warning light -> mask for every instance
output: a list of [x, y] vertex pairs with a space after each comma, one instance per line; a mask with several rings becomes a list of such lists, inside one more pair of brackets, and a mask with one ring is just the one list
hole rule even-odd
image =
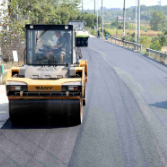
[[21, 86], [12, 86], [11, 89], [12, 91], [16, 90], [14, 91], [21, 91]]

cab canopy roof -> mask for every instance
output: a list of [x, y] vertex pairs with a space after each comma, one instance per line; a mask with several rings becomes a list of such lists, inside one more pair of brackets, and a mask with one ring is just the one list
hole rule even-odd
[[27, 24], [26, 27], [27, 30], [48, 30], [46, 29], [51, 30], [73, 30], [73, 25], [53, 25], [39, 24]]

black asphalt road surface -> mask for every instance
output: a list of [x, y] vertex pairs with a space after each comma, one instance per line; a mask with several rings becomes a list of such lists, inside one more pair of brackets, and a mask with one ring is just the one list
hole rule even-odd
[[59, 127], [55, 128], [45, 127], [12, 127], [9, 119], [0, 131], [0, 167], [39, 167], [43, 166], [50, 167], [167, 167], [167, 67], [145, 57], [138, 53], [136, 53], [95, 38], [89, 38], [89, 48], [82, 48], [83, 58], [88, 60], [89, 66], [89, 80], [87, 86], [87, 106], [84, 107], [84, 116], [82, 125], [74, 127]]

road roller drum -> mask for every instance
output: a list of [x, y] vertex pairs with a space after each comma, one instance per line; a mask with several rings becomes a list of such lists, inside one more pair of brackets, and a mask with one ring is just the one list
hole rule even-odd
[[36, 124], [40, 124], [59, 125], [59, 126], [63, 125], [72, 126], [77, 125], [82, 123], [82, 115], [83, 111], [82, 105], [80, 100], [10, 100], [9, 103], [10, 118], [12, 123], [15, 124], [27, 124], [31, 123]]

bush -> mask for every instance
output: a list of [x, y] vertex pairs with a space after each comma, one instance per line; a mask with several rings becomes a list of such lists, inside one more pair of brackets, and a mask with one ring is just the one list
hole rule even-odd
[[104, 35], [108, 34], [108, 35], [112, 36], [112, 35], [108, 30], [104, 29]]
[[132, 27], [132, 25], [130, 23], [126, 22], [126, 26], [125, 24], [126, 29], [131, 29]]
[[[134, 34], [130, 35], [129, 36], [127, 32], [127, 36], [123, 37], [122, 36], [122, 40], [133, 42], [135, 42]], [[130, 34], [130, 33], [129, 32], [129, 34]]]
[[114, 20], [111, 24], [112, 27], [116, 27], [117, 26], [117, 22], [115, 21]]
[[119, 25], [118, 28], [119, 29], [123, 29], [123, 26]]
[[151, 49], [158, 51], [161, 51], [162, 47], [160, 43], [159, 44], [159, 40], [154, 40], [150, 46], [150, 50]]
[[151, 38], [150, 38], [146, 36], [142, 36], [140, 39], [140, 44], [141, 44], [143, 48], [146, 48], [150, 47], [151, 42]]
[[97, 34], [97, 32], [93, 29], [91, 29], [90, 32], [90, 34], [96, 36]]

